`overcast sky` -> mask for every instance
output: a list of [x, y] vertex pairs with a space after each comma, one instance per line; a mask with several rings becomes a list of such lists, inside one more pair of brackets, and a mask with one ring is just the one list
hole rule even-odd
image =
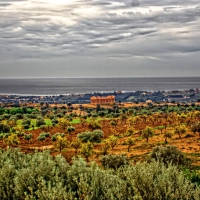
[[0, 78], [13, 77], [119, 77], [192, 76], [200, 76], [200, 0], [136, 0], [0, 0]]

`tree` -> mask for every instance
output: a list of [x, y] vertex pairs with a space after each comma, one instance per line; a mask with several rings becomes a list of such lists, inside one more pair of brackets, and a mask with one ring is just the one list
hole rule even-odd
[[185, 126], [181, 125], [177, 126], [176, 126], [174, 130], [174, 133], [179, 135], [179, 139], [181, 139], [181, 135], [186, 133], [186, 129]]
[[129, 137], [127, 141], [126, 142], [127, 146], [128, 144], [128, 151], [129, 153], [131, 148], [135, 143], [135, 142], [133, 138]]
[[21, 126], [17, 126], [19, 127], [15, 127], [14, 129], [18, 136], [19, 136], [23, 135], [24, 131], [25, 131], [23, 127]]
[[112, 135], [111, 135], [108, 140], [113, 151], [113, 148], [117, 145], [118, 139], [116, 136]]
[[58, 123], [58, 125], [62, 127], [63, 129], [67, 129], [65, 128], [68, 127], [70, 124], [69, 120], [67, 119], [61, 118]]
[[89, 155], [90, 157], [93, 153], [93, 146], [91, 142], [90, 144], [89, 140], [87, 143], [82, 144], [81, 153], [86, 159], [88, 162], [89, 160], [88, 161]]
[[170, 138], [171, 139], [172, 138], [172, 134], [169, 132], [165, 132], [164, 135], [166, 145], [168, 143], [167, 139]]
[[82, 143], [81, 142], [79, 139], [77, 139], [73, 140], [73, 142], [71, 143], [71, 147], [75, 149], [75, 153], [76, 155], [79, 148], [80, 148]]
[[197, 131], [199, 134], [199, 138], [200, 136], [200, 123], [196, 124], [191, 127], [192, 132], [195, 134]]
[[127, 129], [126, 133], [129, 137], [130, 136], [133, 134], [134, 134], [135, 131], [134, 128], [133, 128], [129, 126]]
[[101, 149], [101, 151], [103, 155], [106, 155], [111, 146], [109, 141], [107, 140], [102, 144]]
[[66, 138], [59, 135], [58, 135], [54, 144], [54, 147], [57, 151], [58, 149], [60, 153], [61, 152], [63, 148], [67, 148], [69, 145], [69, 143], [67, 139]]
[[19, 143], [19, 139], [17, 135], [16, 134], [13, 134], [9, 135], [6, 139], [5, 137], [4, 142], [8, 147], [8, 149], [11, 145], [11, 147], [19, 145], [20, 141]]
[[147, 126], [142, 132], [142, 137], [146, 139], [147, 143], [149, 139], [149, 137], [152, 137], [154, 133], [153, 129], [151, 127]]
[[156, 127], [158, 131], [159, 129], [162, 135], [164, 128], [165, 130], [166, 126], [160, 126]]

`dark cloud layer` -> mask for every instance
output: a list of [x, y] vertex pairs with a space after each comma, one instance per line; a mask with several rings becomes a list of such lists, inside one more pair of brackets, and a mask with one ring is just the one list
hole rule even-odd
[[[132, 75], [141, 76], [152, 70], [156, 70], [158, 76], [162, 76], [169, 65], [179, 76], [178, 71], [183, 65], [180, 61], [184, 55], [189, 59], [185, 63], [185, 72], [182, 71], [183, 75], [192, 75], [200, 72], [197, 68], [199, 61], [199, 56], [196, 56], [200, 49], [200, 3], [196, 0], [185, 1], [177, 0], [165, 0], [161, 1], [149, 0], [83, 0], [73, 0], [69, 1], [59, 0], [5, 0], [0, 3], [0, 23], [0, 58], [2, 62], [0, 64], [0, 77], [7, 76], [15, 76], [10, 69], [21, 66], [25, 71], [32, 67], [37, 68], [35, 62], [43, 70], [43, 65], [50, 59], [58, 60], [56, 66], [65, 65], [64, 71], [73, 71], [73, 66], [77, 66], [81, 69], [77, 71], [77, 77], [82, 75], [88, 66], [98, 66], [102, 72], [98, 75], [105, 76], [113, 76], [105, 71], [112, 66], [118, 66], [114, 76], [120, 76], [124, 66], [128, 72], [124, 74], [130, 75], [134, 69], [137, 73]], [[54, 66], [50, 64], [49, 69], [54, 77]], [[97, 73], [92, 70], [88, 76], [92, 76]], [[28, 71], [21, 74], [21, 76], [28, 76]], [[160, 70], [157, 70], [157, 66], [162, 66]], [[74, 74], [70, 72], [68, 76], [74, 76]], [[192, 72], [192, 66], [196, 71]], [[64, 76], [61, 71], [60, 76]], [[18, 63], [17, 67], [14, 63]]]

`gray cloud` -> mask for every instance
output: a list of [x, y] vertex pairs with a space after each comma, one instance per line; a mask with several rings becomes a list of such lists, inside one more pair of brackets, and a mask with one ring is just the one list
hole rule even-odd
[[[191, 55], [199, 52], [200, 15], [199, 2], [195, 0], [188, 1], [172, 0], [163, 1], [147, 0], [140, 1], [136, 0], [88, 0], [87, 2], [82, 0], [68, 2], [64, 4], [60, 4], [56, 0], [54, 4], [50, 4], [51, 1], [39, 0], [35, 1], [23, 0], [11, 0], [7, 1], [3, 1], [0, 5], [0, 23], [0, 59], [5, 63], [0, 64], [0, 68], [5, 68], [6, 62], [10, 64], [10, 59], [19, 62], [30, 59], [33, 64], [35, 59], [40, 59], [40, 61], [47, 59], [58, 59], [58, 64], [60, 59], [81, 58], [75, 59], [76, 65], [80, 66], [80, 72], [85, 69], [83, 65], [96, 65], [97, 60], [101, 60], [106, 62], [104, 58], [112, 61], [114, 66], [120, 59], [131, 68], [132, 66], [131, 62], [126, 61], [126, 59], [134, 60], [139, 66], [147, 66], [150, 60], [152, 65], [165, 64], [170, 56], [175, 60], [174, 55], [179, 57], [183, 54]], [[78, 62], [82, 57], [86, 57], [83, 62]], [[192, 60], [193, 65], [196, 66]]]

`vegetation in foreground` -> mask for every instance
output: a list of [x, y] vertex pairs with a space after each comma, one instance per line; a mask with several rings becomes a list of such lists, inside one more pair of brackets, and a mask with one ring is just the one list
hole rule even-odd
[[[86, 199], [90, 200], [103, 199], [108, 200], [121, 199], [125, 200], [138, 199], [150, 200], [154, 199], [179, 200], [199, 200], [200, 198], [200, 175], [195, 176], [182, 167], [184, 159], [179, 151], [171, 147], [165, 148], [158, 147], [161, 149], [156, 149], [157, 153], [157, 162], [151, 154], [148, 162], [138, 163], [136, 165], [130, 164], [125, 156], [107, 156], [102, 161], [104, 167], [101, 167], [94, 162], [88, 163], [81, 157], [74, 157], [71, 165], [60, 155], [53, 157], [47, 151], [30, 154], [25, 154], [16, 149], [0, 150], [0, 195], [2, 200], [13, 199], [50, 199], [65, 200]], [[169, 157], [168, 152], [171, 151], [175, 152], [182, 159], [174, 160], [173, 156]], [[162, 158], [167, 159], [167, 162], [162, 162]]]
[[[195, 104], [173, 105], [148, 104], [127, 108], [121, 104], [104, 107], [97, 105], [96, 107], [64, 105], [51, 107], [45, 104], [31, 106], [1, 105], [0, 110], [0, 159], [0, 193], [1, 199], [97, 199], [200, 199], [199, 193], [200, 177], [199, 173], [200, 159], [199, 149], [200, 143], [200, 106]], [[48, 151], [40, 152], [44, 149], [49, 149]]]

